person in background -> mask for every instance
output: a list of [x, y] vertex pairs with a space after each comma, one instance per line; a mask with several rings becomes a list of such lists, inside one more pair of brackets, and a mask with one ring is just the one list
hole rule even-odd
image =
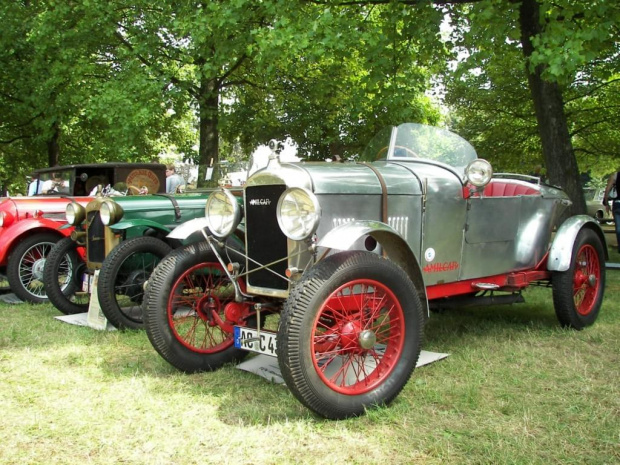
[[43, 194], [68, 193], [68, 183], [62, 177], [60, 173], [54, 172], [51, 178], [43, 182], [41, 190]]
[[34, 196], [40, 193], [41, 189], [40, 190], [41, 185], [40, 181], [39, 176], [38, 174], [32, 174], [32, 179], [28, 187], [28, 191], [27, 195], [30, 196]]
[[618, 243], [618, 251], [620, 254], [620, 198], [618, 198], [618, 191], [620, 187], [619, 183], [620, 179], [620, 173], [615, 171], [609, 178], [606, 186], [602, 203], [605, 207], [606, 211], [609, 213], [610, 209], [609, 202], [612, 201], [612, 205], [611, 209], [614, 219], [616, 236]]
[[175, 166], [172, 164], [168, 164], [166, 171], [166, 193], [176, 193], [178, 188], [181, 186], [185, 186], [185, 179], [180, 175], [175, 172]]

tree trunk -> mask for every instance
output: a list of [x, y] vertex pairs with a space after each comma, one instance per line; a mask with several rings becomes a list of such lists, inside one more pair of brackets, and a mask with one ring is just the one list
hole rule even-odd
[[529, 60], [534, 49], [531, 39], [542, 32], [542, 26], [540, 20], [540, 6], [537, 0], [522, 0], [520, 12], [521, 40], [530, 90], [532, 95], [549, 183], [564, 188], [574, 205], [569, 209], [570, 214], [581, 214], [587, 212], [576, 158], [574, 152], [565, 114], [562, 93], [559, 84], [544, 80], [542, 75], [546, 67], [539, 65], [532, 71]]
[[[217, 186], [217, 182], [219, 170], [219, 148], [218, 119], [219, 89], [215, 79], [207, 79], [203, 78], [201, 82], [199, 100], [198, 98], [199, 110], [199, 162], [198, 187]], [[205, 179], [208, 168], [213, 168], [211, 179]]]
[[52, 125], [52, 134], [50, 138], [47, 142], [48, 162], [48, 166], [51, 167], [59, 165], [60, 149], [59, 143], [60, 133], [60, 129], [59, 124], [56, 120]]

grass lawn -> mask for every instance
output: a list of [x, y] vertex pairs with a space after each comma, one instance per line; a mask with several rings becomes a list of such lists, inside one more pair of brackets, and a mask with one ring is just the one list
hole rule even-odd
[[[473, 463], [607, 464], [620, 463], [620, 271], [608, 271], [605, 301], [597, 323], [581, 332], [559, 328], [554, 314], [550, 288], [532, 288], [525, 291], [526, 304], [454, 310], [432, 315], [426, 329], [425, 350], [451, 353], [447, 359], [416, 370], [406, 388], [390, 407], [372, 411], [363, 417], [337, 422], [318, 419], [298, 403], [286, 388], [230, 366], [213, 373], [186, 375], [178, 372], [159, 357], [143, 332], [102, 332], [66, 324], [52, 318], [60, 314], [50, 305], [0, 305], [0, 464], [172, 464], [389, 463], [454, 464]], [[620, 255], [614, 252], [610, 259], [620, 263]]]

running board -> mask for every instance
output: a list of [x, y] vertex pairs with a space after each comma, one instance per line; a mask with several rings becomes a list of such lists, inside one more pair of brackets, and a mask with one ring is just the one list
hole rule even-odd
[[467, 296], [433, 300], [428, 302], [431, 310], [439, 309], [456, 308], [478, 306], [485, 306], [505, 304], [524, 303], [525, 300], [521, 292], [503, 295], [475, 296]]

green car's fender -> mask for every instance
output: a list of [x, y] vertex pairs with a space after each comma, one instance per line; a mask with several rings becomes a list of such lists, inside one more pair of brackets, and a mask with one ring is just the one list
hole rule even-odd
[[110, 225], [110, 229], [114, 231], [121, 231], [139, 227], [140, 228], [152, 228], [163, 232], [166, 234], [170, 233], [172, 229], [160, 223], [151, 220], [138, 218], [126, 221], [121, 221], [113, 225]]

